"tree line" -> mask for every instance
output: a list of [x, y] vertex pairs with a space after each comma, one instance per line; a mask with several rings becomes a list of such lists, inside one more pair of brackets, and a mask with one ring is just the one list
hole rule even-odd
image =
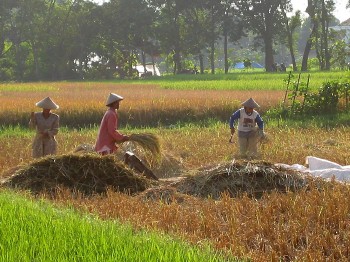
[[[0, 7], [0, 81], [29, 81], [96, 78], [132, 77], [135, 72], [134, 67], [136, 63], [146, 64], [147, 58], [162, 57], [174, 74], [179, 73], [188, 68], [189, 58], [197, 62], [200, 74], [204, 72], [206, 59], [211, 73], [215, 73], [218, 47], [223, 52], [224, 72], [228, 73], [231, 60], [228, 46], [250, 36], [256, 50], [261, 50], [265, 57], [264, 62], [266, 71], [273, 71], [275, 50], [277, 43], [287, 46], [294, 70], [307, 71], [310, 52], [315, 52], [320, 70], [331, 70], [332, 60], [343, 66], [346, 62], [346, 43], [336, 38], [330, 26], [337, 22], [333, 14], [336, 5], [334, 0], [308, 0], [307, 14], [310, 16], [304, 22], [299, 11], [293, 13], [290, 0], [111, 0], [101, 5], [84, 0], [2, 0]], [[300, 28], [307, 22], [309, 32], [302, 57], [301, 68], [297, 68], [295, 53]]]

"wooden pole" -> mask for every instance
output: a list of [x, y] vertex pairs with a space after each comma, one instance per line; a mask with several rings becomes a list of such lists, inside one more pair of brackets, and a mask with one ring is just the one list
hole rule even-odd
[[296, 97], [298, 90], [300, 82], [301, 73], [299, 73], [298, 80], [294, 90], [292, 102], [291, 112], [293, 113], [295, 102]]
[[305, 90], [303, 103], [302, 106], [302, 111], [303, 113], [306, 98], [308, 94], [309, 82], [310, 78], [310, 74], [308, 74], [308, 77], [306, 86]]
[[289, 88], [291, 77], [292, 72], [290, 70], [288, 77], [286, 88], [286, 90], [283, 102], [283, 106], [284, 108], [285, 104], [287, 96], [289, 89]]

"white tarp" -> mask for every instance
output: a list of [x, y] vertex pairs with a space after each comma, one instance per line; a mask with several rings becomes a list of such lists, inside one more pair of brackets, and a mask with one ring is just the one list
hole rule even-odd
[[328, 160], [315, 157], [311, 156], [306, 156], [306, 164], [308, 167], [298, 164], [291, 165], [285, 164], [274, 164], [284, 168], [291, 169], [310, 174], [313, 176], [322, 178], [326, 180], [330, 180], [334, 178], [337, 181], [346, 182], [350, 182], [350, 166], [342, 166], [334, 162]]
[[[151, 64], [146, 64], [146, 70], [147, 72], [151, 72], [152, 74], [152, 76], [159, 76], [161, 75], [159, 69], [155, 64], [153, 68], [153, 65]], [[139, 75], [140, 77], [143, 73], [144, 75], [144, 66], [142, 65], [136, 65], [135, 68], [139, 73]]]

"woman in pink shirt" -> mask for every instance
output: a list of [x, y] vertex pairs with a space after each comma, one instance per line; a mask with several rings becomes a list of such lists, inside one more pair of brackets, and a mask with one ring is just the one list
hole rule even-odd
[[124, 135], [117, 131], [118, 127], [118, 116], [117, 111], [119, 108], [120, 101], [124, 98], [114, 93], [110, 93], [107, 99], [106, 106], [110, 107], [105, 113], [102, 119], [99, 130], [95, 147], [95, 151], [103, 155], [110, 154], [116, 151], [118, 147], [117, 148], [116, 142], [122, 142], [130, 140], [128, 135]]

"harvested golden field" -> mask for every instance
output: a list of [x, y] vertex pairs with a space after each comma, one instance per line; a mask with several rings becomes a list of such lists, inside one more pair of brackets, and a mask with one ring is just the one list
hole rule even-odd
[[[256, 92], [251, 91], [209, 90], [174, 90], [162, 89], [155, 85], [143, 84], [85, 83], [74, 83], [57, 82], [53, 83], [17, 84], [0, 84], [0, 122], [4, 125], [26, 125], [28, 121], [30, 112], [37, 110], [34, 104], [49, 95], [61, 108], [57, 111], [61, 117], [61, 124], [73, 127], [78, 127], [99, 124], [101, 116], [106, 109], [104, 104], [109, 93], [114, 92], [124, 97], [120, 112], [122, 125], [143, 126], [156, 126], [160, 121], [164, 124], [173, 124], [179, 121], [198, 121], [203, 118], [214, 117], [225, 120], [239, 104], [251, 96], [257, 97]], [[284, 91], [259, 91], [258, 100], [262, 107], [262, 113], [268, 108], [280, 102], [283, 98]]]
[[[349, 201], [350, 191], [348, 186], [336, 182], [322, 183], [318, 181], [296, 191], [271, 191], [258, 198], [243, 194], [235, 198], [225, 193], [218, 199], [196, 196], [177, 191], [178, 178], [164, 180], [140, 194], [129, 195], [111, 190], [105, 195], [85, 196], [72, 193], [63, 187], [53, 199], [58, 205], [72, 205], [79, 209], [96, 214], [102, 219], [117, 219], [131, 224], [137, 229], [150, 229], [171, 234], [197, 245], [208, 242], [217, 249], [241, 258], [248, 258], [254, 261], [348, 261], [350, 257], [350, 205]], [[41, 83], [31, 86], [26, 83], [24, 88], [0, 85], [0, 118], [3, 123], [20, 121], [21, 126], [1, 129], [0, 142], [1, 153], [0, 162], [3, 178], [13, 174], [20, 164], [25, 167], [31, 163], [31, 143], [34, 133], [24, 128], [31, 112], [38, 109], [33, 104], [46, 96], [51, 96], [61, 107], [56, 111], [61, 117], [61, 123], [68, 126], [61, 129], [57, 137], [60, 156], [70, 153], [80, 144], [94, 144], [97, 133], [97, 126], [105, 110], [104, 102], [109, 92], [115, 92], [125, 97], [120, 108], [121, 131], [130, 134], [146, 131], [156, 134], [160, 139], [163, 164], [151, 166], [159, 178], [180, 177], [191, 177], [197, 170], [233, 162], [237, 148], [237, 142], [229, 144], [230, 131], [227, 123], [231, 113], [238, 108], [241, 101], [252, 95], [261, 106], [262, 118], [267, 110], [281, 102], [284, 96], [283, 91], [203, 91], [165, 90], [153, 85], [140, 85], [88, 83]], [[305, 157], [310, 155], [330, 160], [343, 165], [350, 165], [350, 128], [346, 126], [330, 128], [284, 126], [266, 120], [266, 132], [270, 138], [268, 142], [260, 145], [261, 162], [269, 166], [275, 163], [304, 164]], [[132, 145], [125, 143], [120, 151], [133, 149]], [[218, 177], [210, 176], [218, 179], [210, 182], [212, 187], [222, 182]], [[215, 119], [198, 125], [196, 121], [211, 119]], [[144, 129], [148, 122], [152, 128]], [[165, 194], [169, 201], [162, 201]], [[182, 120], [186, 125], [178, 125]]]

